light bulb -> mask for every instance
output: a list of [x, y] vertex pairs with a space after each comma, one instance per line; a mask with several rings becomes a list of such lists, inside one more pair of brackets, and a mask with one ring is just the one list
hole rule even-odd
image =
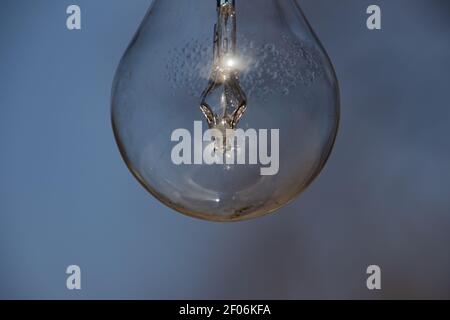
[[155, 0], [123, 57], [118, 68], [113, 86], [112, 103], [112, 120], [115, 137], [124, 160], [135, 177], [149, 192], [166, 205], [182, 213], [202, 219], [218, 221], [235, 221], [258, 217], [276, 210], [293, 200], [308, 186], [321, 171], [330, 154], [337, 133], [339, 120], [339, 93], [337, 80], [330, 60], [305, 18], [296, 0]]

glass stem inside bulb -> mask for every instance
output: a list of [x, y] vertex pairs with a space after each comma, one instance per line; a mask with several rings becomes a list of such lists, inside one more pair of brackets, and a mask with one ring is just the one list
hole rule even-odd
[[202, 99], [200, 108], [207, 121], [210, 128], [217, 129], [223, 133], [223, 140], [224, 146], [220, 150], [229, 150], [231, 146], [227, 146], [228, 137], [225, 133], [235, 128], [247, 108], [247, 101], [246, 96], [239, 83], [239, 62], [236, 54], [237, 40], [236, 41], [237, 30], [235, 0], [217, 0], [217, 22], [214, 27], [213, 56], [213, 63], [207, 87], [202, 94]]

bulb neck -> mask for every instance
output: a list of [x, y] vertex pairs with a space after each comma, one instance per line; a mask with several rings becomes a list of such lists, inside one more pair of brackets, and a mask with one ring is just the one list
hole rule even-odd
[[217, 6], [219, 7], [223, 6], [228, 5], [234, 6], [235, 4], [235, 0], [217, 0]]
[[234, 129], [245, 111], [247, 105], [246, 96], [239, 83], [239, 75], [236, 66], [236, 21], [235, 0], [218, 0], [217, 16], [217, 22], [214, 27], [214, 32], [213, 65], [208, 86], [202, 94], [202, 99], [200, 107], [211, 128], [216, 128], [220, 131], [227, 129]]
[[217, 9], [218, 16], [216, 25], [215, 26], [215, 47], [216, 60], [220, 60], [225, 58], [229, 54], [234, 54], [236, 47], [236, 16], [234, 4], [234, 0], [218, 0], [219, 5]]

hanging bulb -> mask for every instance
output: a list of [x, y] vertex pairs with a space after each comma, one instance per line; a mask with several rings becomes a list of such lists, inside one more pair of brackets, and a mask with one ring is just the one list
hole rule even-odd
[[133, 174], [148, 191], [166, 205], [182, 213], [202, 219], [218, 221], [234, 221], [254, 218], [272, 212], [293, 200], [307, 187], [320, 172], [329, 156], [337, 133], [339, 118], [339, 96], [338, 85], [332, 65], [325, 51], [314, 34], [295, 0], [199, 0], [193, 1], [155, 0], [120, 63], [113, 86], [112, 105], [112, 120], [115, 136], [124, 160]]

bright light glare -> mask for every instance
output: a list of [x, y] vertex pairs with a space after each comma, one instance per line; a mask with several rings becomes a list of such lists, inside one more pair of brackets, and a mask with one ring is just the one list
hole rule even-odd
[[232, 58], [228, 58], [226, 61], [226, 66], [231, 68], [235, 66], [236, 65], [236, 61]]

